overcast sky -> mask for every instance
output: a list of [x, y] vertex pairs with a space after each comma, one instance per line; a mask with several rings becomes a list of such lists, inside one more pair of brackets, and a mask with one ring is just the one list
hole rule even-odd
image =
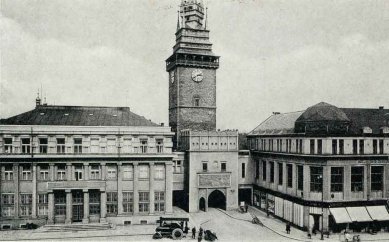
[[[298, 0], [272, 1], [248, 0], [204, 0], [209, 9], [209, 24], [214, 53], [221, 56], [221, 63], [217, 75], [217, 128], [250, 131], [274, 111], [286, 112], [302, 110], [319, 102], [324, 101], [340, 107], [377, 108], [382, 105], [389, 108], [389, 0], [360, 1], [320, 0], [310, 1]], [[168, 75], [165, 70], [165, 59], [171, 54], [175, 39], [177, 11], [180, 0], [48, 0], [1, 0], [1, 48], [0, 117], [5, 118], [34, 108], [37, 90], [42, 85], [48, 104], [65, 105], [128, 106], [136, 113], [158, 122], [168, 123]]]

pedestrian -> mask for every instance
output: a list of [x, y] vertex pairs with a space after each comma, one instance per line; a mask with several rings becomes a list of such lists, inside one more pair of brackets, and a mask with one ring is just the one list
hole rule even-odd
[[198, 237], [198, 242], [201, 242], [202, 241], [203, 231], [202, 227], [200, 227]]
[[195, 225], [192, 229], [192, 239], [195, 239], [196, 237], [196, 229]]
[[287, 234], [290, 234], [291, 226], [289, 222], [286, 224], [286, 230]]
[[308, 232], [308, 238], [311, 239], [312, 237], [310, 232]]

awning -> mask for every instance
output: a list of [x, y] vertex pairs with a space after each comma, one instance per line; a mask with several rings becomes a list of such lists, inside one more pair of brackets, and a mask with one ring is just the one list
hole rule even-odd
[[330, 211], [334, 218], [336, 223], [352, 223], [352, 221], [346, 209], [347, 208], [341, 207], [337, 208], [330, 208]]
[[368, 222], [373, 221], [367, 211], [365, 207], [346, 207], [346, 209], [350, 217], [353, 222]]
[[366, 208], [368, 212], [373, 220], [381, 221], [385, 221], [389, 220], [389, 214], [385, 206], [383, 205], [379, 206], [366, 206]]

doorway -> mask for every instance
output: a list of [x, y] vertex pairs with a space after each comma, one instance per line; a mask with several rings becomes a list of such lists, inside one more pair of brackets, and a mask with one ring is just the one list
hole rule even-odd
[[206, 203], [204, 198], [202, 196], [199, 201], [199, 208], [200, 210], [205, 212], [206, 210]]
[[220, 208], [221, 209], [226, 210], [226, 198], [224, 194], [220, 191], [219, 190], [215, 190], [209, 195], [208, 200], [208, 207]]
[[73, 203], [72, 216], [73, 214], [72, 221], [75, 222], [81, 222], [83, 218], [83, 192], [81, 191], [74, 191], [72, 195], [73, 197], [72, 201]]

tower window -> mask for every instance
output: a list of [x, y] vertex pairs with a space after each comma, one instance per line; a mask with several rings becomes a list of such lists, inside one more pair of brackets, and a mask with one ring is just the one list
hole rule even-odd
[[199, 107], [200, 105], [200, 97], [197, 96], [193, 98], [193, 104], [195, 107]]

